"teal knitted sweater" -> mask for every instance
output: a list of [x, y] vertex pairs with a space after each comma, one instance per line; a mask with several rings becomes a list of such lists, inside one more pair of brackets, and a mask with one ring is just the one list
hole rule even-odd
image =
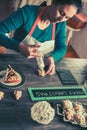
[[[4, 20], [0, 22], [0, 45], [5, 47], [11, 49], [18, 51], [18, 46], [21, 42], [26, 36], [29, 32], [34, 23], [35, 19], [36, 20], [39, 8], [39, 6], [33, 5], [25, 5], [25, 6], [19, 9], [13, 13], [7, 18]], [[57, 61], [61, 59], [65, 54], [67, 49], [66, 42], [66, 22], [60, 22], [56, 24], [55, 41], [55, 48], [53, 52], [51, 54], [54, 59], [54, 61]], [[52, 39], [52, 23], [44, 30], [40, 30], [37, 25], [32, 35], [34, 38], [40, 42], [43, 42], [48, 41]], [[16, 30], [13, 38], [8, 38], [5, 34], [10, 32], [14, 30]]]

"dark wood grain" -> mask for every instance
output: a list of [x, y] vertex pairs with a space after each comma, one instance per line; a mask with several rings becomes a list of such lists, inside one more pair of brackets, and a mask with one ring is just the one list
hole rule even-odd
[[[15, 68], [22, 72], [25, 76], [25, 84], [20, 88], [18, 89], [23, 91], [23, 95], [21, 99], [17, 101], [14, 97], [13, 94], [13, 90], [4, 88], [1, 85], [0, 87], [0, 91], [4, 91], [5, 95], [4, 99], [0, 101], [0, 130], [41, 130], [83, 130], [87, 128], [82, 128], [76, 125], [73, 125], [69, 123], [64, 122], [63, 119], [56, 114], [54, 120], [50, 123], [47, 125], [41, 125], [35, 122], [31, 119], [30, 110], [33, 105], [36, 102], [32, 102], [30, 99], [27, 88], [30, 87], [46, 87], [57, 86], [62, 85], [61, 82], [56, 74], [52, 76], [49, 76], [41, 77], [37, 75], [37, 66], [36, 61], [35, 59], [31, 59], [29, 60], [25, 58], [19, 54], [18, 55], [14, 54], [15, 55], [9, 54], [4, 54], [0, 55], [0, 70], [2, 69], [6, 69], [8, 64], [12, 65], [13, 68], [15, 69]], [[56, 63], [56, 69], [62, 69], [67, 68], [65, 69], [70, 69], [73, 74], [77, 80], [80, 86], [81, 85], [82, 85], [87, 77], [87, 59], [71, 59], [65, 58]], [[77, 101], [83, 102], [87, 102], [87, 99], [78, 99]], [[56, 101], [51, 101], [50, 102], [53, 106], [55, 108]], [[76, 101], [75, 98], [74, 100]], [[59, 102], [58, 100], [57, 102]]]

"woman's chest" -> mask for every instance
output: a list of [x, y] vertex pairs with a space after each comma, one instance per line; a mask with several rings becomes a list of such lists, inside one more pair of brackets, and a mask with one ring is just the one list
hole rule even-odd
[[[43, 30], [39, 29], [39, 27], [37, 25], [33, 31], [32, 36], [33, 37], [40, 42], [42, 42], [52, 40], [52, 26], [50, 25], [49, 27]], [[30, 31], [31, 29], [32, 31], [32, 27], [30, 23], [30, 26], [28, 23], [24, 28], [25, 32], [27, 32], [27, 35]]]

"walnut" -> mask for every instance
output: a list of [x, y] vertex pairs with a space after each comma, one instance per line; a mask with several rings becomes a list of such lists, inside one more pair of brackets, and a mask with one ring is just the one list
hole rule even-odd
[[65, 112], [65, 116], [67, 120], [69, 120], [73, 119], [74, 114], [74, 110], [72, 109], [67, 109]]
[[14, 90], [14, 95], [17, 101], [18, 100], [22, 97], [22, 91], [16, 90]]
[[4, 97], [4, 92], [0, 91], [0, 99], [1, 101]]
[[73, 107], [76, 112], [83, 112], [84, 110], [83, 106], [81, 104], [75, 103], [74, 102]]
[[87, 121], [87, 115], [86, 113], [85, 118]]
[[69, 100], [64, 100], [62, 101], [64, 109], [72, 109], [73, 107], [72, 102]]
[[86, 120], [84, 115], [80, 114], [78, 114], [78, 113], [74, 115], [74, 118], [77, 123], [81, 125], [85, 125], [86, 124]]

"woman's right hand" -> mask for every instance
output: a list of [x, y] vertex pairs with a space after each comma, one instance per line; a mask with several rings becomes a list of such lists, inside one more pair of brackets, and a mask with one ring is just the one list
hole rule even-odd
[[33, 45], [23, 44], [25, 43], [20, 43], [18, 48], [20, 52], [24, 57], [28, 58], [32, 58], [41, 57], [43, 55], [40, 53], [38, 53], [38, 50], [40, 46], [40, 44]]

